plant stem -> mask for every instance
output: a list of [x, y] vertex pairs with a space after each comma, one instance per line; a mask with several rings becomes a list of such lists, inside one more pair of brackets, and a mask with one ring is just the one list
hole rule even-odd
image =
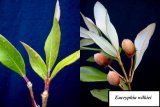
[[45, 81], [45, 85], [44, 90], [41, 96], [42, 96], [42, 107], [46, 107], [47, 105], [48, 99], [49, 93], [48, 95], [49, 90], [50, 80], [48, 77]]
[[133, 57], [131, 57], [131, 62], [129, 74], [129, 81], [131, 82], [132, 75], [133, 73], [133, 69], [132, 71], [133, 67]]
[[132, 83], [128, 82], [128, 86], [129, 90], [133, 90], [131, 88], [131, 84]]
[[34, 98], [34, 95], [32, 87], [32, 84], [29, 80], [25, 74], [23, 77], [27, 84], [27, 86], [29, 90], [31, 98], [32, 103], [32, 107], [38, 107], [38, 104], [37, 106], [36, 102]]
[[129, 90], [131, 90], [131, 84], [132, 80], [133, 70], [132, 71], [133, 67], [133, 57], [131, 57], [131, 63], [129, 73], [129, 83], [128, 81]]
[[131, 90], [131, 83], [128, 78], [125, 70], [120, 56], [119, 54], [118, 61], [118, 62], [123, 72], [126, 79], [126, 82], [128, 86], [129, 90]]
[[120, 83], [119, 86], [123, 91], [124, 89]]
[[123, 64], [121, 60], [121, 57], [119, 55], [118, 62], [124, 74], [126, 81], [127, 82], [128, 82], [128, 78], [125, 70]]

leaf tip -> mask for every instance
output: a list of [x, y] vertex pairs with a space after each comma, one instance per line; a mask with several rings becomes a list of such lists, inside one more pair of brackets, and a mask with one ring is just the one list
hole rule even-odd
[[100, 5], [102, 4], [98, 1], [95, 3], [95, 6]]
[[24, 44], [24, 42], [20, 41], [18, 41], [22, 44]]
[[21, 44], [25, 47], [26, 44], [24, 42], [20, 41]]
[[55, 17], [57, 20], [58, 22], [60, 18], [60, 7], [59, 0], [57, 0], [56, 4], [55, 13]]

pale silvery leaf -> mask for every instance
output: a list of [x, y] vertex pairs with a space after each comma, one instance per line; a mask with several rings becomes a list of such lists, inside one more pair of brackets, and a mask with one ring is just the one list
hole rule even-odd
[[109, 36], [109, 38], [112, 44], [116, 49], [118, 52], [119, 48], [119, 43], [118, 36], [116, 30], [111, 22], [108, 21], [107, 26], [106, 24], [107, 28], [107, 32]]
[[90, 32], [88, 32], [88, 33], [90, 37], [90, 39], [91, 37], [93, 41], [102, 49], [107, 53], [112, 56], [117, 57], [117, 53], [114, 47], [102, 36], [100, 36], [94, 33]]
[[93, 24], [95, 23], [89, 18], [87, 16], [86, 19], [92, 23]]
[[89, 20], [81, 13], [81, 15], [85, 23], [89, 30], [89, 31], [93, 32], [97, 34], [99, 33], [97, 28], [93, 23], [93, 21]]
[[80, 47], [86, 46], [94, 44], [94, 41], [91, 39], [81, 39], [80, 42]]
[[82, 27], [80, 27], [80, 37], [85, 38], [90, 38], [87, 33], [88, 33], [88, 30]]
[[116, 49], [117, 50], [119, 49], [119, 45], [118, 36], [116, 30], [113, 25], [110, 21], [110, 19], [108, 13], [106, 9], [100, 2], [96, 2], [95, 6], [94, 7], [94, 15], [96, 23], [96, 24], [98, 27], [105, 35], [111, 42], [112, 44]]
[[141, 61], [144, 54], [144, 53], [148, 47], [149, 43], [150, 40], [154, 32], [156, 24], [154, 23], [153, 23], [149, 25], [139, 33], [135, 39], [134, 43], [136, 48], [136, 53], [135, 60], [134, 71], [135, 71]]
[[55, 10], [55, 17], [57, 20], [58, 22], [60, 18], [60, 9], [59, 0], [57, 0]]
[[97, 27], [109, 38], [109, 35], [107, 35], [106, 26], [106, 20], [107, 22], [106, 18], [109, 18], [109, 16], [105, 14], [107, 14], [107, 10], [105, 8], [100, 2], [96, 2], [95, 6], [94, 7], [94, 15]]

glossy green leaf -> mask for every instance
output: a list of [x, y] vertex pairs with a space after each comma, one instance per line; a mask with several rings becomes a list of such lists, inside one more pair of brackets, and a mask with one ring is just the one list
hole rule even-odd
[[108, 54], [114, 57], [117, 57], [117, 52], [113, 46], [102, 36], [100, 36], [94, 33], [90, 32], [89, 31], [89, 35], [92, 40], [104, 51]]
[[80, 80], [83, 82], [100, 82], [107, 81], [107, 74], [106, 74], [99, 70], [93, 67], [89, 66], [83, 66], [81, 67], [80, 68]]
[[46, 56], [46, 62], [48, 69], [49, 72], [53, 66], [54, 65], [57, 58], [59, 52], [60, 42], [60, 33], [61, 35], [60, 31], [60, 27], [58, 22], [56, 18], [54, 18], [54, 22], [51, 30], [49, 36], [48, 36], [46, 41], [45, 44], [44, 48]]
[[119, 45], [118, 36], [116, 30], [113, 25], [110, 21], [110, 19], [108, 13], [106, 9], [100, 2], [96, 2], [95, 6], [94, 7], [94, 15], [96, 23], [96, 24], [98, 27], [105, 35], [111, 42], [112, 44], [116, 49], [117, 50], [119, 49]]
[[23, 59], [21, 55], [18, 51], [6, 38], [1, 35], [0, 36], [0, 62], [5, 66], [19, 74], [19, 75], [23, 77], [25, 74], [25, 64]]
[[135, 60], [134, 64], [135, 63], [134, 67], [134, 71], [135, 71], [141, 61], [144, 54], [144, 53], [148, 47], [149, 43], [150, 40], [154, 32], [156, 24], [154, 23], [153, 23], [149, 25], [139, 33], [135, 39], [134, 43], [136, 48], [136, 53]]
[[70, 55], [65, 58], [58, 63], [55, 67], [51, 75], [50, 79], [52, 79], [57, 75], [60, 70], [69, 65], [73, 63], [79, 59], [80, 57], [80, 50], [77, 51]]
[[90, 62], [95, 62], [94, 57], [95, 56], [92, 56], [88, 58], [87, 61]]
[[108, 93], [109, 89], [94, 89], [90, 91], [93, 97], [94, 97], [104, 102], [108, 102]]
[[81, 50], [85, 50], [94, 51], [102, 51], [102, 49], [96, 48], [83, 47], [80, 47]]
[[81, 39], [80, 42], [80, 47], [85, 46], [91, 45], [95, 43], [94, 42], [92, 39]]
[[23, 77], [24, 76], [26, 72], [25, 71], [25, 64], [23, 59], [21, 55], [18, 51], [6, 38], [1, 35], [0, 36], [0, 62], [5, 66], [19, 74], [19, 75]]
[[47, 68], [43, 60], [38, 53], [34, 50], [28, 45], [22, 42], [21, 42], [24, 47], [26, 50], [28, 54], [29, 58], [30, 64], [32, 68], [41, 78], [45, 80], [47, 76]]

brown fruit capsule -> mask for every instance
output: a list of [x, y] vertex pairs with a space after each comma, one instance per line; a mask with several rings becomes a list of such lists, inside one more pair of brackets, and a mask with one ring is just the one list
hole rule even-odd
[[110, 64], [111, 60], [108, 58], [102, 53], [96, 53], [95, 55], [94, 53], [94, 58], [95, 62], [101, 66], [108, 66], [106, 65]]
[[114, 86], [118, 86], [120, 83], [120, 78], [117, 72], [113, 71], [109, 71], [108, 76], [107, 74], [107, 79], [109, 83], [110, 84]]
[[122, 48], [125, 53], [128, 57], [130, 57], [134, 56], [135, 52], [136, 51], [135, 46], [132, 41], [128, 39], [124, 39], [122, 42]]

